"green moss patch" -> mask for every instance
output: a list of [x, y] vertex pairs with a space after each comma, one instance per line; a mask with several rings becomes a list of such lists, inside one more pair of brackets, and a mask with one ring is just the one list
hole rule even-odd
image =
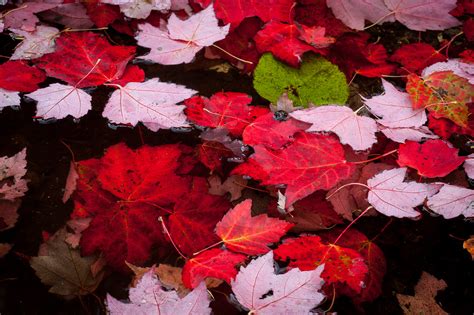
[[349, 95], [349, 91], [344, 74], [333, 64], [321, 57], [313, 55], [304, 57], [301, 67], [299, 69], [291, 67], [275, 59], [272, 55], [267, 53], [262, 56], [254, 72], [254, 79], [253, 83], [254, 87], [259, 94], [266, 99], [275, 104], [282, 93], [287, 92], [290, 99], [294, 102], [295, 106], [302, 106], [307, 107], [309, 102], [316, 105], [331, 104], [345, 104]]

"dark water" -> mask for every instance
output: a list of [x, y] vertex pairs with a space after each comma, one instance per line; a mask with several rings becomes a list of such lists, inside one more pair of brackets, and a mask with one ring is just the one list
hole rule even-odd
[[[111, 129], [101, 113], [111, 89], [101, 87], [93, 91], [93, 110], [77, 122], [67, 119], [46, 124], [34, 120], [34, 104], [23, 102], [20, 110], [6, 108], [0, 114], [0, 156], [11, 155], [27, 147], [29, 189], [19, 211], [20, 217], [15, 228], [0, 234], [0, 242], [12, 243], [14, 247], [8, 256], [0, 260], [0, 314], [99, 314], [104, 312], [96, 297], [88, 296], [68, 301], [47, 293], [48, 288], [41, 284], [29, 265], [28, 258], [37, 254], [43, 231], [53, 233], [66, 222], [72, 209], [72, 202], [63, 204], [61, 200], [71, 158], [71, 154], [63, 143], [71, 147], [77, 161], [101, 156], [107, 147], [123, 141], [132, 147], [138, 147], [143, 143], [154, 145], [169, 143], [184, 143], [192, 146], [198, 143], [198, 132], [178, 133], [167, 131], [151, 132], [144, 127]], [[462, 247], [462, 241], [474, 233], [474, 225], [460, 219], [446, 220], [425, 215], [420, 221], [394, 219], [376, 241], [387, 257], [388, 271], [384, 281], [384, 291], [382, 296], [372, 303], [365, 305], [363, 311], [369, 314], [402, 314], [394, 293], [412, 294], [421, 272], [425, 271], [447, 282], [448, 288], [438, 295], [438, 301], [446, 311], [452, 314], [472, 314], [474, 310], [474, 265], [469, 255]], [[248, 93], [254, 97], [253, 104], [265, 104], [253, 90], [251, 78], [233, 71], [226, 74], [207, 70], [214, 62], [199, 57], [197, 62], [190, 65], [172, 66], [143, 65], [148, 77], [158, 77], [163, 81], [181, 84], [198, 91], [202, 95], [209, 96], [218, 91], [235, 91]], [[101, 300], [108, 291], [119, 297], [126, 297], [126, 289], [130, 279], [120, 275], [112, 274], [102, 283], [96, 294]], [[354, 226], [371, 238], [378, 234], [390, 219], [385, 217], [363, 218]], [[361, 311], [356, 309], [348, 298], [338, 298], [333, 309], [340, 314], [354, 314]], [[217, 314], [230, 314], [239, 312], [225, 302], [223, 295], [216, 293], [217, 302], [213, 303]], [[7, 54], [12, 44], [4, 44], [3, 54]], [[8, 39], [1, 37], [2, 45]], [[363, 86], [365, 81], [355, 81]], [[328, 308], [328, 303], [320, 308]]]

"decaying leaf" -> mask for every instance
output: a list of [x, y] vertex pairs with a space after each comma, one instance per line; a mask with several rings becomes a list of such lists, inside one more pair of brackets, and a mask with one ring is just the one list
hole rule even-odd
[[57, 232], [44, 244], [43, 248], [46, 254], [31, 258], [30, 264], [43, 283], [51, 287], [49, 292], [66, 297], [73, 297], [73, 296], [90, 294], [96, 289], [103, 277], [103, 272], [101, 272], [94, 277], [91, 270], [91, 266], [98, 258], [94, 256], [82, 257], [79, 250], [70, 248], [65, 241], [66, 233], [66, 229], [62, 229]]
[[426, 272], [423, 272], [420, 279], [415, 288], [415, 295], [411, 296], [399, 294], [396, 295], [400, 305], [405, 315], [417, 315], [421, 314], [440, 315], [449, 315], [436, 303], [435, 298], [438, 292], [445, 289], [448, 286], [444, 280], [439, 280]]

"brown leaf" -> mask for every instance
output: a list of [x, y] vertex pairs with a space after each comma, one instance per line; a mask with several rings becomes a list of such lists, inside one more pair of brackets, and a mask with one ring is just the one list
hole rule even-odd
[[65, 241], [67, 231], [63, 228], [54, 234], [42, 247], [43, 256], [33, 257], [30, 261], [31, 267], [35, 270], [37, 275], [45, 285], [51, 286], [49, 292], [60, 295], [66, 298], [71, 298], [77, 295], [84, 295], [92, 293], [98, 286], [103, 276], [103, 272], [99, 272], [95, 278], [91, 271], [91, 265], [95, 263], [98, 258], [93, 256], [81, 257], [79, 250], [70, 248]]
[[471, 256], [474, 261], [474, 235], [471, 235], [470, 238], [463, 242], [463, 248], [467, 250]]
[[415, 295], [412, 296], [397, 294], [397, 298], [401, 307], [406, 315], [417, 315], [421, 314], [440, 315], [447, 315], [447, 313], [436, 303], [435, 298], [438, 292], [438, 291], [446, 289], [447, 285], [445, 281], [436, 279], [435, 277], [425, 272], [423, 272], [420, 279], [415, 288]]

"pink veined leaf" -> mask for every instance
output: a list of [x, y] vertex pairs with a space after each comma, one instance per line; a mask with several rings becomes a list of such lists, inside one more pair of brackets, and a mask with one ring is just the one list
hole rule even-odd
[[149, 24], [144, 24], [139, 26], [140, 31], [136, 38], [139, 45], [144, 47], [151, 48], [150, 54], [143, 56], [137, 58], [148, 60], [162, 64], [169, 65], [184, 63], [188, 63], [192, 61], [196, 53], [204, 47], [212, 45], [215, 42], [224, 39], [229, 30], [229, 25], [218, 27], [218, 22], [213, 9], [213, 5], [209, 7], [185, 20], [181, 20], [173, 13], [168, 21], [167, 31], [162, 30]]
[[465, 161], [463, 165], [466, 173], [469, 178], [474, 179], [474, 154], [470, 154]]
[[420, 213], [413, 208], [421, 205], [427, 197], [431, 196], [438, 191], [440, 185], [434, 184], [424, 184], [413, 182], [404, 182], [407, 168], [397, 168], [384, 171], [378, 174], [367, 181], [367, 186], [369, 187], [368, 200], [371, 205], [378, 211], [388, 216], [392, 216], [402, 218], [406, 217], [413, 218], [419, 217]]
[[450, 59], [445, 62], [439, 62], [425, 68], [422, 72], [422, 77], [425, 78], [436, 72], [448, 71], [452, 71], [456, 75], [463, 77], [469, 80], [469, 83], [474, 84], [474, 64], [466, 63], [463, 62], [459, 59]]
[[450, 219], [462, 215], [466, 217], [474, 217], [474, 190], [447, 184], [444, 184], [441, 188], [438, 193], [428, 199], [427, 205], [432, 211], [441, 215], [446, 219]]
[[53, 83], [47, 87], [25, 95], [37, 101], [37, 107], [36, 116], [40, 117], [43, 119], [48, 119], [52, 118], [61, 119], [70, 115], [75, 118], [79, 118], [85, 115], [91, 108], [91, 104], [92, 98], [89, 94], [82, 90], [72, 86], [57, 83]]
[[134, 0], [103, 0], [99, 2], [103, 3], [119, 5], [121, 12], [126, 16], [130, 18], [143, 19], [147, 18], [150, 14], [152, 10], [166, 11], [171, 8], [171, 0], [154, 0], [150, 1]]
[[106, 105], [102, 115], [110, 120], [113, 124], [130, 124], [134, 126], [139, 122], [153, 125], [154, 129], [168, 129], [172, 127], [179, 127], [188, 126], [185, 115], [183, 111], [185, 106], [176, 104], [192, 96], [197, 92], [180, 85], [169, 83], [160, 82], [158, 78], [155, 78], [141, 83], [137, 82], [130, 82], [123, 87], [115, 85], [118, 89], [112, 94]]
[[16, 48], [10, 59], [12, 60], [25, 59], [33, 59], [38, 58], [48, 53], [54, 52], [55, 46], [54, 38], [60, 34], [57, 28], [41, 25], [39, 25], [34, 32], [29, 32], [18, 29], [9, 29], [15, 34], [23, 37], [22, 41]]
[[385, 92], [384, 94], [373, 97], [369, 99], [363, 99], [365, 105], [368, 106], [372, 114], [383, 118], [376, 121], [387, 127], [394, 128], [417, 127], [421, 127], [427, 120], [426, 114], [424, 109], [414, 110], [410, 99], [408, 93], [399, 91], [396, 87], [386, 80], [382, 79], [382, 82]]
[[365, 20], [375, 23], [380, 24], [384, 22], [394, 22], [395, 18], [390, 14], [390, 10], [385, 5], [383, 0], [327, 0], [327, 6], [331, 8], [336, 18], [340, 19], [344, 24], [351, 28], [358, 30], [363, 30], [365, 25]]
[[129, 292], [129, 298], [132, 303], [124, 303], [117, 300], [108, 294], [107, 299], [107, 308], [111, 315], [137, 314], [158, 315], [165, 315], [180, 314], [178, 315], [210, 314], [211, 310], [209, 306], [210, 301], [208, 300], [206, 286], [203, 282], [195, 289], [183, 298], [179, 298], [178, 294], [174, 290], [166, 291], [162, 288], [162, 284], [157, 278], [154, 273], [154, 268], [152, 268], [146, 273], [145, 273], [135, 288], [131, 288]]
[[410, 29], [418, 31], [435, 30], [442, 30], [460, 25], [462, 23], [448, 13], [456, 7], [456, 0], [384, 0], [385, 3], [395, 16], [396, 20], [403, 24]]
[[20, 106], [21, 99], [19, 95], [19, 92], [10, 91], [6, 90], [0, 88], [0, 112], [1, 112], [3, 108], [13, 106]]
[[350, 108], [345, 106], [329, 105], [291, 112], [290, 116], [304, 122], [313, 124], [306, 132], [331, 131], [338, 135], [341, 143], [350, 145], [355, 150], [365, 150], [370, 148], [373, 144], [377, 142], [375, 135], [377, 131], [377, 126], [374, 120], [368, 117], [359, 116]]
[[428, 127], [424, 126], [417, 128], [387, 128], [379, 126], [379, 129], [385, 136], [393, 141], [400, 143], [404, 143], [407, 141], [414, 141], [419, 142], [425, 139], [436, 139], [439, 137], [432, 133]]
[[318, 291], [321, 289], [323, 282], [320, 275], [323, 270], [323, 265], [318, 266], [315, 270], [307, 271], [301, 271], [295, 268], [283, 274], [275, 274], [273, 256], [273, 251], [250, 262], [246, 267], [242, 267], [236, 277], [231, 283], [232, 289], [240, 304], [249, 310], [253, 314], [265, 315], [268, 314], [307, 314], [323, 300], [324, 295]]

